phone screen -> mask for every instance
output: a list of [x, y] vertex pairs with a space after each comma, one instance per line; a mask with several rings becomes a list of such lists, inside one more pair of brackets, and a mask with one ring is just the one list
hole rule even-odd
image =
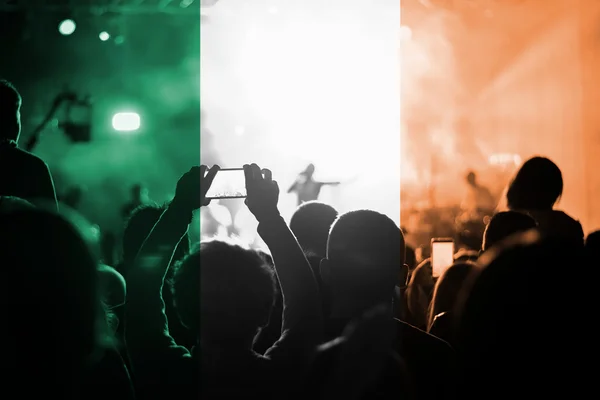
[[434, 277], [438, 277], [448, 268], [453, 265], [454, 261], [454, 242], [449, 239], [433, 239], [432, 242], [432, 254], [431, 258], [432, 266], [432, 272]]
[[206, 196], [207, 199], [222, 199], [245, 198], [247, 194], [245, 184], [245, 178], [244, 171], [241, 167], [236, 169], [222, 169], [218, 171]]

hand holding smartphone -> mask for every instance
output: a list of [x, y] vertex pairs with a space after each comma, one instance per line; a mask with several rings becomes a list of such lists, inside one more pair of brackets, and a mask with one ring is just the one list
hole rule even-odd
[[432, 273], [434, 278], [441, 276], [454, 262], [454, 257], [455, 247], [453, 239], [449, 238], [435, 238], [431, 240], [431, 254]]

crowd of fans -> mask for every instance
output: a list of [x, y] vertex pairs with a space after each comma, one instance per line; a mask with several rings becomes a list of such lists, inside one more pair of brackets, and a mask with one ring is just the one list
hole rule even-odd
[[600, 264], [599, 231], [585, 238], [581, 224], [566, 214], [553, 209], [563, 192], [562, 171], [550, 160], [539, 156], [526, 161], [509, 184], [505, 199], [511, 211], [496, 213], [485, 230], [482, 248], [457, 252], [454, 264], [434, 280], [429, 258], [417, 265], [406, 247], [402, 230], [389, 217], [371, 210], [358, 210], [339, 215], [333, 206], [314, 201], [300, 204], [288, 225], [278, 211], [279, 188], [270, 171], [254, 164], [244, 166], [247, 192], [246, 206], [258, 222], [258, 233], [269, 249], [261, 252], [231, 240], [196, 241], [187, 236], [193, 213], [210, 202], [204, 197], [220, 167], [194, 166], [174, 184], [175, 198], [163, 207], [143, 206], [130, 210], [122, 241], [123, 255], [119, 265], [104, 265], [98, 240], [79, 216], [59, 208], [49, 170], [41, 159], [18, 148], [21, 97], [11, 84], [0, 81], [0, 262], [5, 272], [3, 283], [5, 310], [4, 390], [9, 397], [32, 398], [40, 396], [67, 399], [148, 399], [317, 398], [430, 400], [593, 395], [596, 340], [589, 326], [593, 322], [595, 270]]

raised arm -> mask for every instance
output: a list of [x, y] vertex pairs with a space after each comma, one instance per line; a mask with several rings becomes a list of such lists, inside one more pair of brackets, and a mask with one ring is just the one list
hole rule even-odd
[[[127, 345], [134, 369], [144, 369], [148, 361], [175, 358], [187, 355], [187, 350], [176, 345], [169, 333], [162, 292], [165, 277], [177, 245], [187, 232], [193, 210], [199, 208], [204, 201], [204, 195], [219, 167], [211, 169], [204, 179], [205, 166], [193, 168], [181, 177], [177, 185], [175, 198], [161, 216], [142, 246], [131, 271], [127, 278], [128, 288], [126, 308], [126, 326], [125, 333]], [[154, 361], [153, 366], [158, 365]]]
[[269, 170], [261, 171], [257, 164], [244, 166], [248, 196], [246, 202], [249, 209], [259, 221], [258, 232], [269, 248], [272, 255], [282, 291], [284, 308], [283, 313], [281, 337], [275, 345], [267, 351], [266, 355], [272, 358], [285, 357], [293, 351], [300, 354], [316, 345], [321, 338], [322, 324], [322, 313], [319, 289], [311, 268], [302, 250], [295, 237], [281, 216], [277, 207], [279, 192], [278, 184], [273, 181]]
[[296, 191], [298, 186], [298, 180], [295, 180], [294, 182], [289, 188], [287, 192], [288, 194]]

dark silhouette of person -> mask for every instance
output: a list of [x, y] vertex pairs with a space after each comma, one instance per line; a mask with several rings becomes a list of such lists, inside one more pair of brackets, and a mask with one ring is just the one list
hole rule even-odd
[[[405, 242], [403, 234], [400, 229], [389, 217], [371, 210], [360, 210], [347, 213], [339, 217], [331, 228], [327, 248], [327, 258], [321, 262], [321, 273], [324, 284], [331, 297], [331, 307], [326, 325], [326, 334], [329, 340], [338, 337], [350, 320], [361, 317], [367, 311], [382, 304], [391, 307], [395, 288], [398, 283], [398, 277], [405, 269]], [[394, 349], [405, 362], [408, 372], [414, 379], [416, 399], [449, 399], [453, 394], [453, 371], [456, 366], [456, 359], [452, 348], [445, 342], [411, 325], [390, 316], [390, 320], [394, 322], [397, 335], [394, 341]]]
[[288, 372], [307, 364], [322, 333], [322, 317], [318, 286], [302, 250], [277, 209], [279, 189], [270, 172], [254, 165], [244, 167], [248, 194], [245, 204], [259, 223], [257, 230], [272, 255], [282, 293], [282, 327], [279, 341], [262, 355], [253, 352], [252, 345], [259, 329], [267, 324], [273, 306], [275, 283], [272, 271], [257, 252], [220, 241], [205, 241], [177, 264], [173, 278], [173, 297], [181, 322], [196, 335], [197, 343], [191, 351], [178, 346], [169, 333], [169, 323], [164, 313], [164, 304], [161, 294], [165, 276], [175, 248], [187, 231], [194, 210], [209, 203], [205, 196], [219, 167], [214, 167], [206, 174], [205, 167], [194, 167], [179, 180], [174, 199], [163, 213], [144, 243], [128, 276], [128, 296], [126, 308], [126, 340], [141, 398], [219, 398], [238, 398], [242, 396], [269, 398], [287, 398], [287, 393], [296, 390], [294, 383], [304, 374]]
[[466, 180], [468, 187], [465, 197], [462, 202], [461, 206], [464, 211], [471, 214], [476, 215], [483, 213], [489, 213], [496, 208], [496, 202], [489, 189], [479, 184], [476, 174], [471, 170], [466, 176]]
[[585, 243], [585, 247], [586, 253], [589, 258], [589, 261], [593, 261], [597, 262], [600, 261], [600, 230], [598, 230], [589, 234], [586, 239]]
[[36, 156], [19, 148], [18, 144], [21, 131], [20, 109], [22, 102], [21, 96], [12, 84], [5, 80], [0, 80], [0, 195], [18, 197], [40, 205], [51, 205], [51, 208], [58, 210], [58, 203], [52, 176], [46, 163]]
[[313, 254], [325, 258], [327, 241], [330, 229], [335, 220], [338, 216], [338, 212], [331, 205], [316, 201], [310, 201], [302, 204], [295, 211], [290, 221], [290, 228], [296, 237], [306, 254], [310, 255]]
[[[306, 256], [309, 262], [320, 287], [322, 287], [322, 282], [319, 269], [321, 260], [326, 257], [326, 250], [329, 231], [332, 225], [338, 216], [337, 210], [328, 204], [316, 201], [309, 201], [298, 206], [290, 221], [290, 228], [296, 237]], [[329, 304], [327, 294], [321, 291], [324, 310], [328, 310]]]
[[404, 360], [393, 350], [397, 333], [395, 323], [390, 317], [391, 310], [384, 306], [374, 308], [349, 324], [341, 336], [318, 347], [315, 358], [304, 388], [304, 397], [297, 397], [322, 400], [336, 398], [350, 400], [367, 400], [415, 399], [413, 382]]
[[[166, 207], [153, 204], [147, 204], [134, 209], [127, 221], [122, 239], [122, 259], [116, 269], [124, 276], [127, 277], [136, 257], [144, 242], [154, 226], [160, 218]], [[165, 301], [165, 311], [169, 321], [169, 329], [170, 333], [177, 342], [184, 347], [191, 348], [195, 343], [195, 337], [190, 337], [190, 332], [180, 324], [172, 299], [172, 294], [170, 286], [165, 285], [162, 292], [162, 296]], [[173, 263], [183, 257], [189, 249], [187, 238], [179, 243], [175, 253]], [[119, 321], [124, 321], [124, 308], [113, 310]], [[120, 338], [124, 333], [124, 324], [119, 322], [117, 334]], [[172, 278], [173, 269], [169, 269], [167, 273], [167, 280]]]
[[510, 183], [506, 192], [506, 202], [510, 210], [524, 212], [532, 216], [538, 224], [538, 228], [545, 235], [561, 237], [574, 241], [579, 245], [584, 245], [584, 233], [580, 222], [565, 213], [554, 208], [563, 194], [564, 184], [561, 170], [554, 162], [547, 158], [537, 156], [526, 161], [518, 171]]
[[341, 182], [326, 182], [314, 181], [313, 176], [315, 171], [315, 167], [313, 164], [309, 164], [304, 171], [300, 173], [296, 180], [288, 190], [288, 193], [296, 193], [298, 205], [302, 204], [309, 201], [314, 201], [318, 200], [320, 192], [323, 186], [330, 185], [339, 185]]
[[108, 322], [108, 313], [102, 301], [101, 285], [97, 260], [79, 231], [63, 217], [49, 211], [28, 207], [24, 202], [22, 207], [0, 214], [0, 264], [7, 266], [2, 280], [5, 332], [7, 342], [3, 354], [3, 360], [11, 366], [3, 372], [3, 386], [10, 391], [17, 391], [27, 398], [38, 397], [41, 389], [47, 396], [64, 399], [105, 399], [111, 397], [122, 399], [134, 399], [129, 373], [115, 348]]
[[589, 354], [595, 354], [597, 347], [596, 329], [583, 329], [596, 307], [596, 279], [578, 279], [576, 284], [565, 284], [565, 271], [587, 271], [582, 254], [582, 244], [556, 237], [545, 238], [534, 229], [509, 239], [501, 246], [483, 254], [478, 263], [478, 271], [463, 297], [456, 339], [456, 350], [460, 354], [462, 379], [460, 399], [504, 398], [516, 395], [520, 398], [537, 398], [552, 397], [559, 393], [569, 393], [570, 398], [581, 398], [596, 386], [589, 368]]
[[440, 276], [435, 285], [432, 298], [428, 312], [428, 333], [440, 338], [451, 344], [454, 342], [454, 326], [456, 322], [456, 313], [455, 311], [458, 300], [462, 293], [465, 284], [475, 269], [476, 264], [469, 262], [463, 262], [461, 263], [456, 263], [450, 267]]
[[482, 250], [486, 251], [493, 246], [512, 235], [532, 229], [537, 228], [537, 223], [534, 218], [524, 213], [512, 211], [498, 213], [492, 217], [485, 230], [483, 240]]

